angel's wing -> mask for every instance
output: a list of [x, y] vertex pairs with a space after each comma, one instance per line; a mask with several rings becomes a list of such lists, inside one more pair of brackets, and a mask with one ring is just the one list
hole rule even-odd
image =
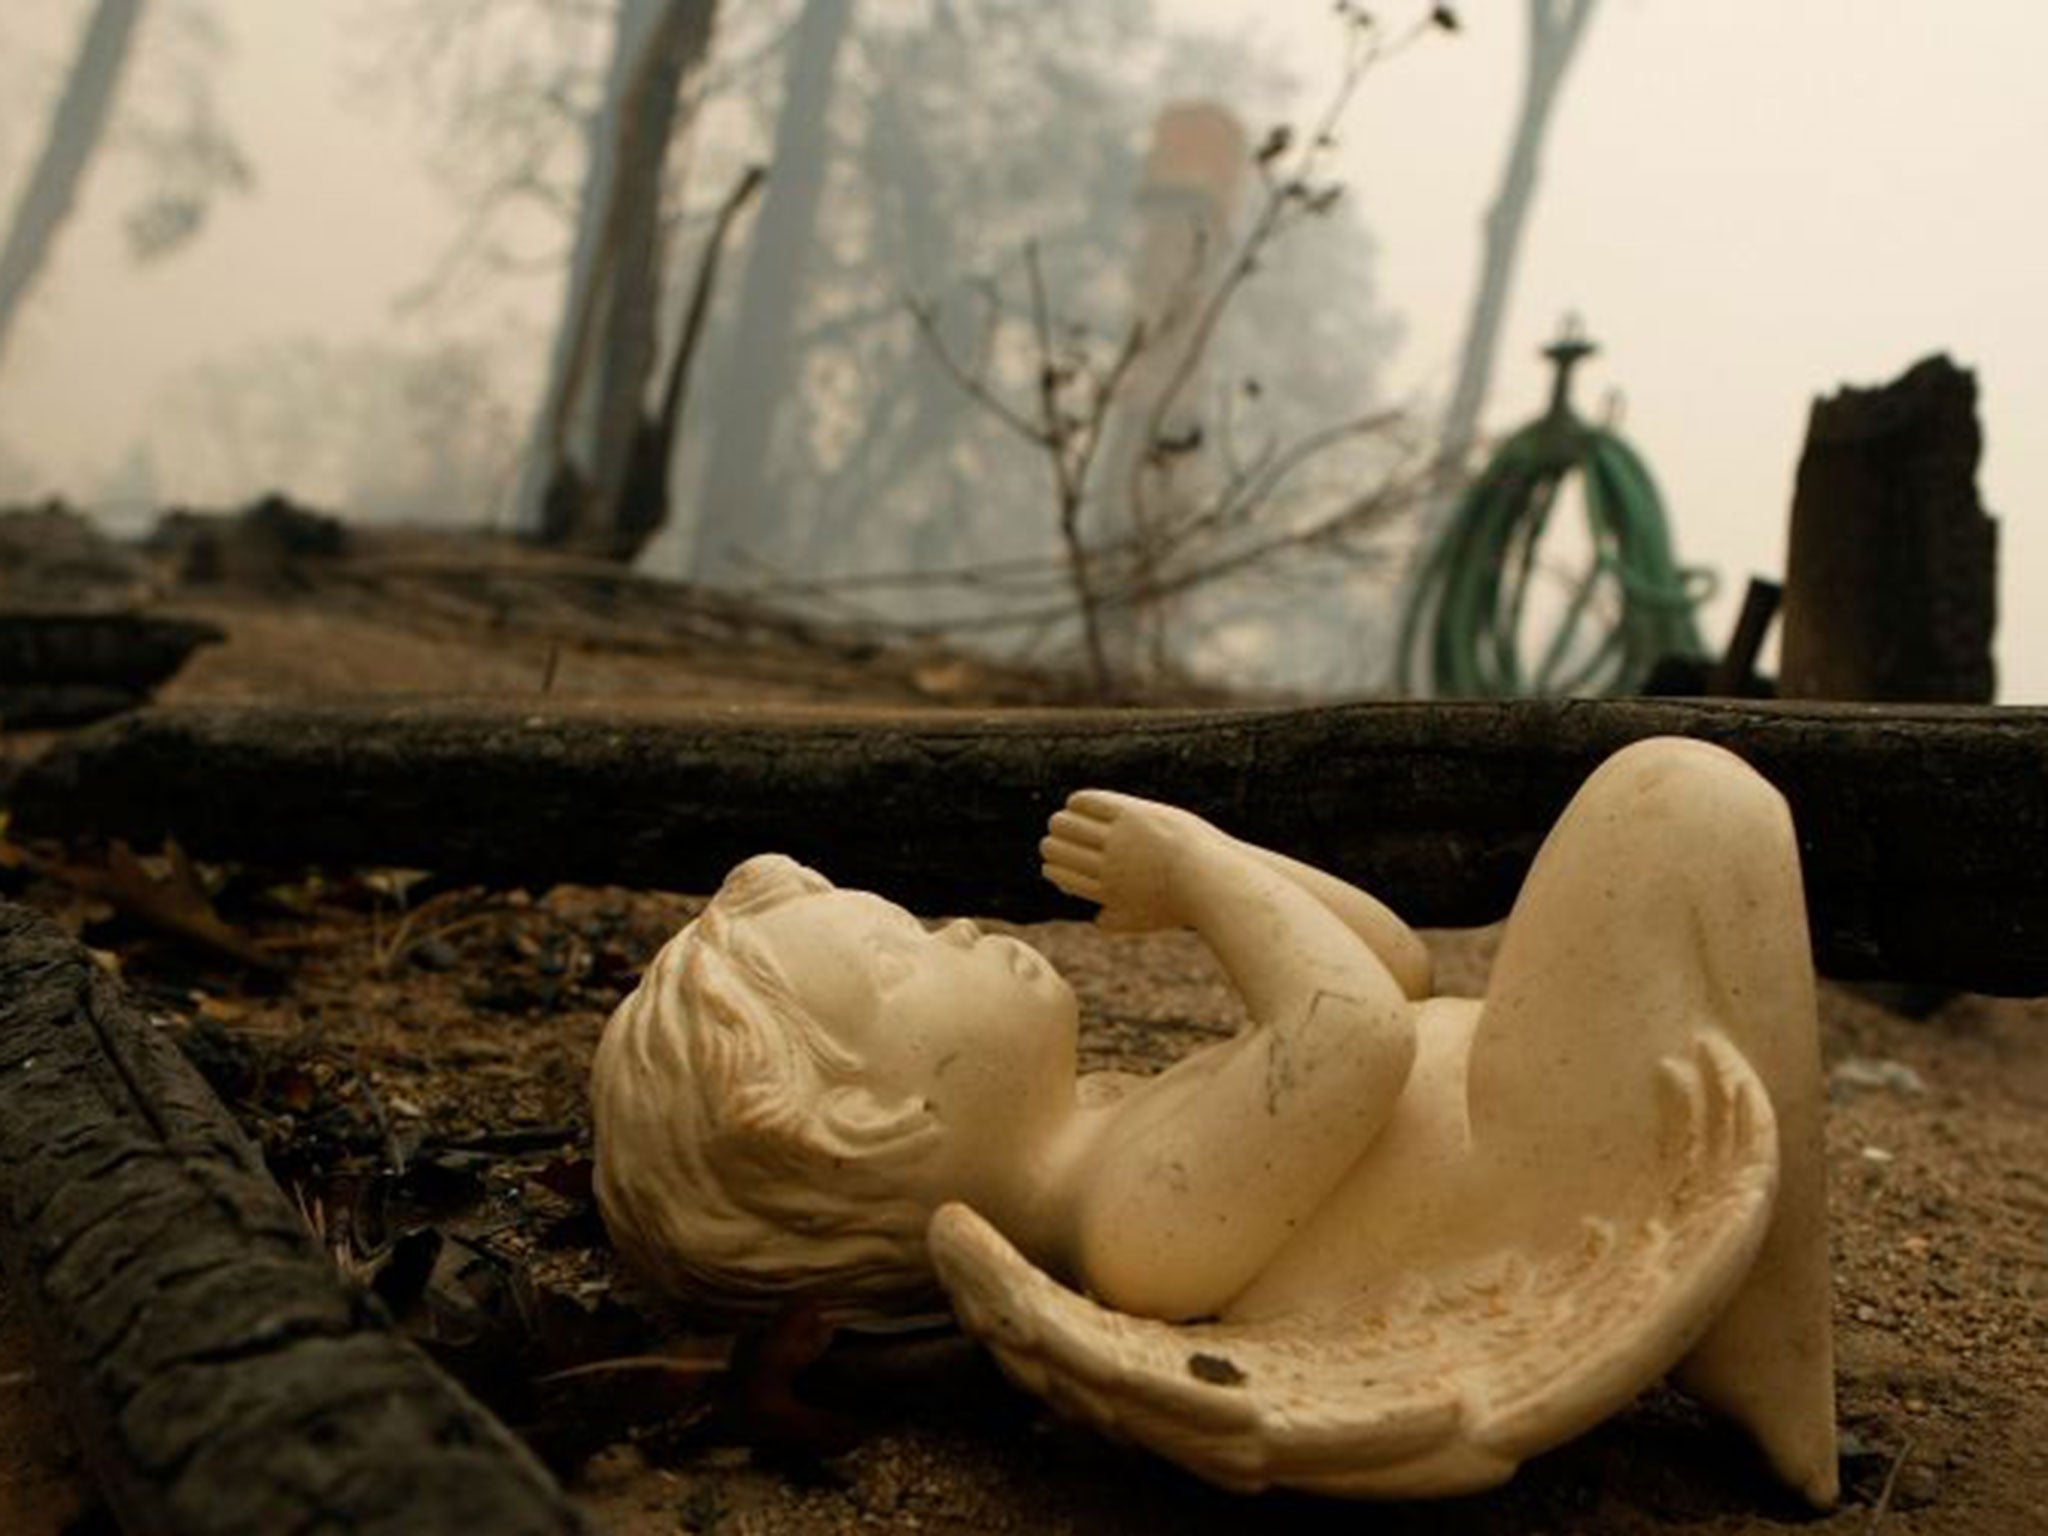
[[1416, 1497], [1473, 1491], [1504, 1481], [1522, 1460], [1592, 1426], [1674, 1365], [1699, 1338], [1747, 1272], [1768, 1225], [1778, 1166], [1775, 1121], [1767, 1095], [1746, 1060], [1711, 1034], [1660, 1067], [1666, 1135], [1653, 1197], [1624, 1218], [1591, 1217], [1542, 1255], [1507, 1252], [1458, 1273], [1415, 1276], [1394, 1294], [1343, 1308], [1245, 1323], [1171, 1324], [1111, 1312], [1046, 1276], [965, 1205], [943, 1207], [930, 1226], [931, 1258], [966, 1330], [983, 1340], [1014, 1380], [1075, 1418], [1156, 1451], [1216, 1484], [1247, 1491], [1274, 1485], [1353, 1497]]

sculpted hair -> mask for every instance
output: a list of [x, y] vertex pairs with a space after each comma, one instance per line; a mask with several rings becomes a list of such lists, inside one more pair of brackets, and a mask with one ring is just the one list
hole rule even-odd
[[862, 1083], [865, 1063], [810, 1017], [748, 919], [786, 902], [833, 889], [822, 877], [781, 855], [763, 855], [737, 867], [702, 914], [669, 941], [607, 1026], [593, 1069], [592, 1091], [597, 1140], [596, 1188], [608, 1226], [628, 1261], [670, 1290], [730, 1310], [762, 1310], [824, 1291], [880, 1310], [901, 1309], [934, 1290], [925, 1248], [926, 1204], [907, 1197], [908, 1171], [930, 1153], [938, 1127], [919, 1100], [884, 1103]]

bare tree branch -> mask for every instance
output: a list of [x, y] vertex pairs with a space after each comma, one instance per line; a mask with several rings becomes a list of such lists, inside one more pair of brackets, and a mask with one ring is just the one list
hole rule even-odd
[[927, 302], [907, 297], [903, 302], [935, 360], [959, 388], [984, 408], [994, 419], [1033, 446], [1042, 448], [1048, 446], [1039, 426], [1016, 411], [977, 374], [968, 372], [955, 356], [938, 329], [935, 312]]

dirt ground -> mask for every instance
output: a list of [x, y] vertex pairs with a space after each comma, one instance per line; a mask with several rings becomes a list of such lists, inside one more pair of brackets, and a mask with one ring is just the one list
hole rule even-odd
[[[584, 1075], [602, 1021], [653, 950], [694, 908], [690, 895], [581, 888], [512, 893], [441, 888], [416, 872], [201, 870], [220, 915], [281, 960], [271, 975], [169, 937], [62, 879], [13, 868], [0, 884], [51, 912], [104, 954], [251, 1129], [339, 1262], [377, 1289], [412, 1334], [534, 1441], [609, 1533], [1019, 1532], [1327, 1530], [1622, 1536], [1773, 1531], [2005, 1534], [2048, 1530], [2048, 1002], [1952, 997], [1918, 1021], [1840, 987], [1823, 989], [1845, 1505], [1813, 1520], [1773, 1489], [1736, 1438], [1662, 1390], [1581, 1441], [1532, 1463], [1504, 1491], [1438, 1505], [1357, 1507], [1286, 1496], [1232, 1497], [1059, 1423], [944, 1328], [839, 1339], [793, 1379], [791, 1327], [740, 1342], [661, 1307], [615, 1269], [590, 1205]], [[230, 640], [199, 655], [167, 692], [186, 698], [395, 689], [657, 691], [740, 700], [795, 697], [977, 703], [1058, 698], [1061, 684], [949, 657], [668, 610], [642, 593], [609, 600], [583, 576], [541, 579], [514, 554], [480, 576], [474, 551], [410, 544], [378, 551], [381, 573], [299, 575], [290, 589], [149, 587], [148, 602], [222, 624]], [[1235, 1025], [1234, 1004], [1204, 952], [1186, 935], [1114, 938], [1079, 924], [1019, 929], [1073, 980], [1084, 1006], [1084, 1066], [1145, 1070]], [[0, 1292], [0, 1531], [26, 1536], [108, 1529], [50, 1406], [13, 1301]], [[1482, 988], [1491, 935], [1432, 935], [1446, 991]]]

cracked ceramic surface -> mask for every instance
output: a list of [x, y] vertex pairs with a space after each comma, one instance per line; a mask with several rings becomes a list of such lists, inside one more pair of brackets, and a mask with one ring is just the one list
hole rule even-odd
[[1192, 927], [1245, 999], [1249, 1025], [1149, 1078], [1075, 1078], [1076, 1003], [1062, 979], [1029, 947], [962, 922], [936, 928], [772, 854], [741, 865], [699, 919], [670, 942], [607, 1029], [593, 1075], [600, 1205], [626, 1257], [677, 1294], [726, 1309], [810, 1300], [833, 1314], [905, 1309], [943, 1291], [1013, 1377], [1063, 1410], [1224, 1484], [1386, 1497], [1459, 1493], [1498, 1483], [1525, 1458], [1585, 1430], [1662, 1375], [1747, 1427], [1781, 1477], [1818, 1505], [1836, 1494], [1816, 1011], [1796, 847], [1783, 799], [1730, 753], [1668, 738], [1626, 748], [1593, 774], [1550, 833], [1511, 915], [1486, 999], [1434, 997], [1425, 944], [1383, 905], [1339, 879], [1233, 838], [1192, 814], [1127, 794], [1085, 789], [1052, 818], [1041, 851], [1045, 874], [1119, 930]]

